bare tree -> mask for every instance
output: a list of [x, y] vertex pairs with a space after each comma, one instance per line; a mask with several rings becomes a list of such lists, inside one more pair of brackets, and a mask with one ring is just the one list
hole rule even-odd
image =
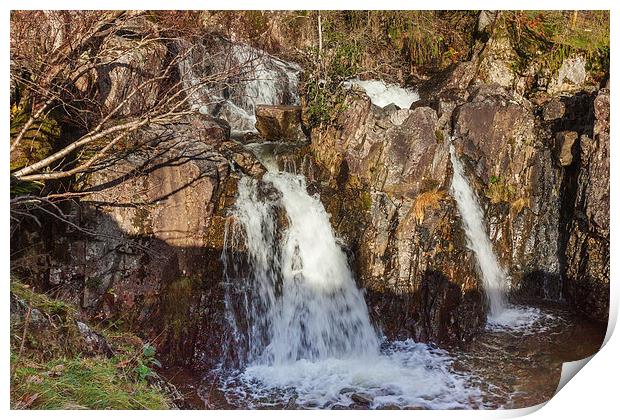
[[[178, 45], [164, 31], [143, 18], [143, 13], [117, 12], [79, 12], [67, 11], [55, 12], [26, 11], [13, 13], [11, 19], [11, 84], [18, 87], [20, 106], [28, 109], [29, 117], [11, 138], [11, 153], [16, 152], [27, 136], [40, 131], [49, 115], [59, 112], [80, 130], [77, 137], [63, 143], [48, 155], [15, 170], [11, 175], [22, 181], [40, 181], [60, 179], [82, 173], [113, 151], [115, 147], [130, 134], [150, 124], [167, 124], [176, 122], [192, 112], [189, 105], [193, 93], [209, 85], [221, 83], [228, 79], [230, 69], [196, 79], [188, 85], [180, 69], [190, 72], [191, 66], [179, 66], [191, 53], [191, 48], [171, 53], [170, 48], [162, 47]], [[116, 79], [128, 78], [122, 92], [105, 92], [97, 78], [110, 69], [121, 72]], [[133, 67], [132, 57], [144, 58], [148, 54], [157, 56], [149, 69]]]
[[[23, 220], [29, 220], [40, 226], [42, 217], [61, 220], [71, 225], [70, 220], [57, 203], [68, 200], [78, 200], [82, 193], [72, 189], [70, 181], [84, 174], [98, 170], [137, 147], [149, 147], [139, 141], [138, 131], [153, 127], [178, 123], [194, 112], [192, 104], [209, 105], [209, 92], [221, 92], [225, 87], [251, 76], [252, 69], [260, 57], [247, 57], [240, 62], [229, 57], [234, 52], [229, 48], [215, 48], [207, 61], [227, 64], [210, 68], [195, 68], [196, 56], [200, 57], [204, 51], [195, 49], [203, 41], [193, 18], [185, 27], [174, 27], [171, 16], [162, 17], [148, 12], [102, 11], [14, 11], [11, 15], [11, 185], [11, 221], [15, 231]], [[64, 128], [50, 148], [32, 158], [19, 160], [46, 130], [51, 120]], [[21, 186], [34, 184], [46, 187], [39, 194]]]

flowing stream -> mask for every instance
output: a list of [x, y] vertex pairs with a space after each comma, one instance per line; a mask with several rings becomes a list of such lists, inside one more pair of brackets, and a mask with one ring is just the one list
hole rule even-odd
[[[255, 132], [255, 108], [257, 104], [276, 105], [293, 105], [299, 103], [298, 87], [301, 68], [298, 64], [285, 61], [245, 44], [220, 39], [215, 42], [220, 47], [214, 51], [207, 50], [203, 45], [192, 45], [193, 51], [179, 64], [179, 70], [184, 79], [185, 87], [192, 92], [193, 107], [202, 113], [226, 120], [231, 128], [231, 132], [237, 135], [242, 133]], [[210, 77], [216, 81], [201, 87], [201, 81]], [[187, 50], [190, 46], [181, 46]]]

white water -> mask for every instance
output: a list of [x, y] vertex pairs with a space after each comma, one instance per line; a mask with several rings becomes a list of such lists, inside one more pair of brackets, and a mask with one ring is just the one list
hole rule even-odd
[[460, 214], [467, 239], [467, 246], [474, 252], [482, 278], [484, 288], [489, 304], [489, 310], [487, 316], [487, 328], [494, 331], [505, 330], [510, 330], [523, 332], [536, 331], [535, 327], [540, 326], [541, 322], [547, 315], [538, 309], [520, 306], [509, 305], [506, 301], [506, 294], [509, 286], [505, 272], [498, 262], [484, 224], [484, 215], [475, 192], [469, 184], [465, 175], [463, 167], [456, 154], [453, 144], [449, 144], [450, 156], [453, 168], [453, 176], [451, 186], [451, 193], [455, 200]]
[[484, 225], [484, 216], [476, 195], [465, 177], [463, 167], [454, 150], [454, 146], [450, 144], [450, 154], [453, 170], [453, 176], [451, 186], [451, 192], [457, 204], [467, 239], [467, 245], [474, 252], [481, 273], [485, 291], [489, 302], [489, 319], [499, 316], [506, 308], [505, 295], [507, 288], [506, 274], [499, 264]]
[[229, 303], [228, 307], [243, 307], [235, 312], [234, 325], [241, 340], [237, 345], [247, 349], [247, 355], [238, 369], [228, 373], [221, 385], [230, 403], [249, 407], [284, 404], [293, 396], [299, 406], [326, 408], [335, 404], [350, 405], [352, 393], [365, 393], [372, 399], [371, 407], [380, 407], [387, 404], [433, 408], [464, 408], [479, 405], [481, 391], [468, 385], [468, 380], [451, 370], [452, 359], [445, 352], [411, 341], [383, 343], [371, 324], [362, 292], [358, 289], [344, 253], [340, 247], [329, 222], [329, 217], [318, 197], [308, 195], [304, 176], [278, 171], [275, 165], [269, 165], [270, 169], [261, 182], [247, 177], [240, 181], [234, 216], [235, 223], [231, 232], [231, 245], [245, 244], [248, 250], [244, 261], [231, 264], [239, 269], [227, 278], [242, 291], [238, 300], [241, 305]]
[[417, 91], [399, 86], [395, 84], [388, 84], [380, 80], [365, 80], [353, 79], [345, 83], [346, 86], [350, 87], [354, 85], [364, 90], [369, 97], [372, 103], [382, 108], [392, 103], [403, 109], [408, 109], [411, 105], [413, 103], [419, 100], [419, 96]]
[[218, 53], [210, 54], [205, 51], [189, 57], [180, 63], [180, 70], [184, 77], [186, 88], [198, 85], [200, 79], [211, 74], [228, 74], [226, 79], [198, 90], [193, 97], [193, 106], [201, 112], [226, 120], [231, 125], [231, 131], [238, 133], [255, 132], [255, 107], [260, 104], [273, 105], [294, 105], [299, 103], [298, 82], [301, 67], [294, 63], [284, 61], [267, 53], [244, 44], [221, 41]]

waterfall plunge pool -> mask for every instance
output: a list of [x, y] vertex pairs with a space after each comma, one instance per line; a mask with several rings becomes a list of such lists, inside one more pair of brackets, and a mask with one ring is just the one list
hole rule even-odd
[[[364, 360], [334, 360], [315, 363], [301, 361], [284, 367], [271, 369], [266, 366], [254, 366], [245, 371], [221, 371], [200, 372], [182, 367], [171, 367], [160, 372], [184, 394], [192, 409], [445, 409], [449, 408], [482, 409], [505, 409], [529, 407], [549, 400], [553, 396], [559, 381], [563, 362], [582, 359], [597, 352], [605, 335], [598, 325], [589, 322], [556, 304], [539, 302], [536, 308], [530, 307], [544, 315], [538, 322], [523, 328], [519, 332], [489, 327], [470, 344], [461, 348], [440, 349], [410, 340], [382, 344], [383, 363], [370, 365]], [[352, 397], [354, 393], [372, 397], [372, 403], [353, 401]], [[399, 380], [408, 381], [405, 387], [397, 391], [393, 383]], [[405, 371], [392, 376], [401, 362]], [[402, 397], [408, 389], [413, 390], [406, 399]], [[437, 390], [448, 391], [440, 395], [432, 395]], [[416, 365], [413, 369], [407, 371], [407, 363]], [[378, 372], [387, 365], [391, 370]]]

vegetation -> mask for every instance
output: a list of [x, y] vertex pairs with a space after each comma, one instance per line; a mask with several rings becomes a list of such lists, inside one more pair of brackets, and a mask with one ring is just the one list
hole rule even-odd
[[477, 12], [373, 11], [325, 11], [308, 21], [320, 21], [319, 46], [310, 48], [305, 58], [306, 78], [304, 89], [307, 105], [308, 122], [310, 126], [331, 122], [345, 109], [346, 92], [342, 82], [353, 77], [371, 78], [376, 77], [389, 81], [402, 83], [413, 82], [418, 71], [438, 71], [458, 61], [469, 58]]
[[497, 176], [490, 176], [489, 182], [485, 191], [485, 196], [490, 200], [492, 204], [498, 204], [504, 202], [511, 202], [515, 197], [517, 191], [515, 187], [506, 183], [501, 177]]
[[426, 191], [419, 194], [416, 198], [413, 204], [411, 211], [415, 216], [415, 220], [419, 225], [424, 220], [426, 211], [439, 209], [441, 203], [446, 197], [446, 192], [442, 190], [434, 190], [430, 191]]
[[[76, 357], [53, 359], [46, 363], [40, 363], [30, 360], [23, 361], [15, 370], [11, 383], [11, 408], [16, 409], [166, 409], [170, 406], [166, 396], [148, 384], [144, 379], [138, 380], [123, 374], [116, 359], [109, 359], [102, 357], [94, 357], [88, 358]], [[11, 353], [11, 364], [17, 357]]]
[[609, 54], [610, 38], [609, 11], [507, 11], [502, 14], [503, 23], [507, 29], [514, 47], [519, 56], [518, 68], [523, 69], [531, 63], [536, 62], [540, 63], [551, 72], [557, 71], [565, 59], [575, 55], [581, 55], [586, 58], [591, 71], [606, 73], [609, 68]]
[[14, 280], [11, 284], [12, 304], [11, 331], [11, 408], [19, 409], [165, 409], [170, 407], [169, 397], [151, 384], [151, 379], [156, 377], [152, 368], [161, 366], [155, 356], [155, 348], [132, 334], [109, 330], [95, 331], [113, 349], [111, 355], [93, 347], [79, 330], [77, 325], [78, 313], [76, 308], [60, 300], [52, 299], [46, 295], [34, 292], [31, 288]]
[[[12, 11], [11, 16], [10, 128], [11, 181], [11, 212], [11, 220], [18, 224], [27, 219], [40, 225], [37, 213], [67, 221], [66, 216], [55, 203], [68, 199], [89, 174], [134, 148], [143, 146], [135, 135], [149, 126], [176, 123], [193, 113], [189, 105], [192, 93], [206, 85], [220, 83], [230, 76], [224, 72], [199, 78], [193, 86], [185, 86], [179, 65], [192, 51], [191, 45], [171, 55], [169, 48], [175, 36], [183, 33], [177, 25], [173, 27], [156, 26], [152, 23], [155, 18], [152, 13], [137, 11]], [[26, 183], [36, 183], [41, 187], [35, 190]], [[30, 193], [22, 194], [26, 188]]]

